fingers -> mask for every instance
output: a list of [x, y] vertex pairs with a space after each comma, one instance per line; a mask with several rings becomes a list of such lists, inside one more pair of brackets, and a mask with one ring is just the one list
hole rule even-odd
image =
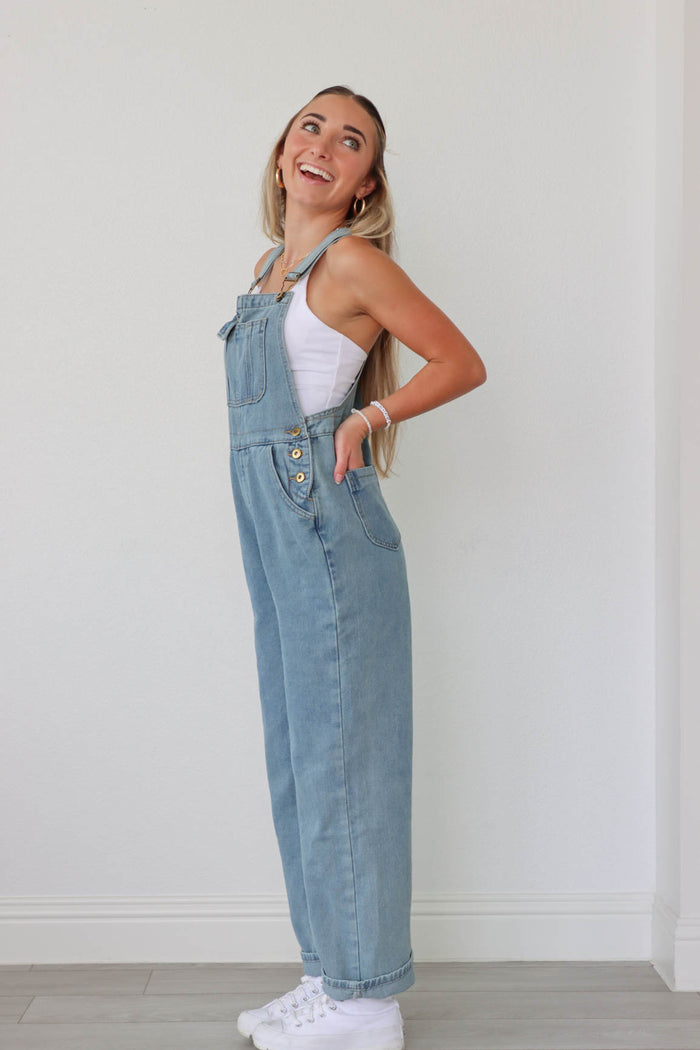
[[351, 448], [341, 455], [337, 453], [337, 457], [334, 474], [334, 480], [339, 484], [344, 478], [347, 470], [358, 469], [365, 465], [361, 449], [357, 451]]
[[365, 428], [363, 424], [358, 431], [354, 421], [359, 417], [347, 417], [334, 433], [334, 445], [336, 456], [336, 462], [334, 472], [334, 479], [337, 484], [341, 483], [348, 469], [356, 469], [364, 465], [364, 459], [362, 451], [362, 442]]
[[343, 453], [339, 455], [336, 449], [337, 458], [334, 473], [334, 479], [337, 484], [342, 482], [349, 467], [350, 455], [350, 450], [347, 450]]

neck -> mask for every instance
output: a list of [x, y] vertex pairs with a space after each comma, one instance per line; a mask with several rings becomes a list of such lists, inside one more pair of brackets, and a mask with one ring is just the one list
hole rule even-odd
[[344, 213], [312, 212], [294, 206], [295, 202], [288, 200], [286, 204], [284, 238], [285, 250], [284, 255], [285, 265], [291, 269], [295, 263], [299, 262], [329, 234], [335, 229], [343, 225], [345, 217]]

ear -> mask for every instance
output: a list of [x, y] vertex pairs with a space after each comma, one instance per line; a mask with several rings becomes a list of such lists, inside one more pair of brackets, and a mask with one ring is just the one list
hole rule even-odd
[[377, 184], [377, 180], [374, 176], [368, 175], [364, 182], [358, 187], [358, 191], [362, 191], [362, 196], [367, 196], [374, 190]]

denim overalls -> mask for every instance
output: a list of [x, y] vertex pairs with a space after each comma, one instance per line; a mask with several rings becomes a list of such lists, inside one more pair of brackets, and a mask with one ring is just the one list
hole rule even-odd
[[[244, 568], [252, 603], [267, 774], [292, 923], [305, 973], [323, 977], [324, 990], [335, 999], [390, 996], [415, 984], [410, 936], [411, 878], [412, 719], [411, 619], [405, 561], [400, 533], [384, 501], [367, 439], [362, 444], [365, 466], [349, 471], [339, 485], [334, 480], [334, 432], [353, 406], [362, 407], [358, 378], [340, 405], [305, 417], [299, 407], [282, 331], [293, 292], [251, 294], [283, 249], [278, 245], [248, 293], [237, 298], [237, 314], [217, 333], [224, 341], [230, 436], [230, 472]], [[331, 243], [352, 231], [345, 226], [332, 231], [288, 276], [293, 281], [308, 271]]]

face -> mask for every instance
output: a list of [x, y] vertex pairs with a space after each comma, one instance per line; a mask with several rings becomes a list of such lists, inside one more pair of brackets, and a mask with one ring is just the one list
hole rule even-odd
[[[376, 186], [376, 180], [369, 175], [375, 151], [376, 135], [372, 118], [358, 103], [348, 97], [336, 95], [321, 95], [309, 102], [294, 120], [286, 139], [283, 151], [276, 160], [281, 168], [287, 193], [305, 202], [316, 203], [329, 208], [347, 208], [355, 197], [364, 197]], [[325, 177], [303, 172], [302, 168], [306, 163], [325, 172]]]

